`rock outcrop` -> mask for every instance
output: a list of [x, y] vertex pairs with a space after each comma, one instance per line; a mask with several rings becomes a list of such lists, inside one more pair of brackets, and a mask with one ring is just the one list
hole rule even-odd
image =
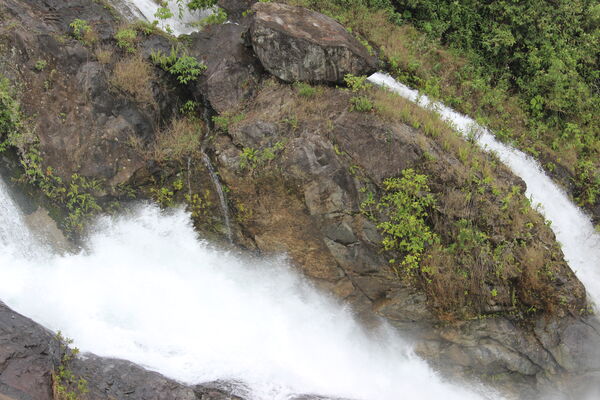
[[267, 71], [273, 75], [287, 82], [301, 81], [342, 83], [346, 74], [362, 75], [374, 72], [376, 68], [375, 58], [371, 56], [363, 45], [334, 20], [328, 17], [304, 8], [275, 3], [256, 3], [252, 8], [254, 15], [250, 32], [253, 49]]
[[245, 35], [248, 29], [248, 21], [237, 24], [228, 24], [212, 26], [208, 29], [191, 35], [190, 55], [195, 56], [208, 67], [195, 85], [194, 93], [196, 97], [206, 99], [215, 111], [222, 113], [239, 105], [241, 101], [248, 99], [255, 91], [261, 79], [263, 70], [258, 60], [247, 47]]

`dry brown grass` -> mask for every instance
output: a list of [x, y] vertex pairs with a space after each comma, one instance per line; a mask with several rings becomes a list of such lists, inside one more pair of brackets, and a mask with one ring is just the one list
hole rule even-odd
[[181, 160], [189, 156], [193, 156], [199, 153], [204, 130], [203, 124], [199, 121], [186, 118], [174, 119], [171, 124], [158, 132], [151, 143], [144, 145], [137, 136], [131, 137], [130, 143], [139, 154], [145, 159], [161, 162]]
[[114, 51], [113, 48], [109, 47], [101, 46], [102, 47], [98, 47], [94, 50], [94, 54], [99, 62], [102, 64], [108, 64], [111, 62]]
[[154, 98], [151, 85], [153, 78], [153, 67], [140, 56], [135, 55], [118, 61], [116, 64], [110, 81], [113, 86], [130, 96], [139, 103], [150, 105], [154, 103]]

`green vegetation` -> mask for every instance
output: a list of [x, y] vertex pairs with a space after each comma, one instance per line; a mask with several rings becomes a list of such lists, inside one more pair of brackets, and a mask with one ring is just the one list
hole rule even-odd
[[19, 104], [12, 92], [8, 80], [0, 77], [0, 131], [2, 135], [0, 139], [0, 152], [7, 150], [9, 147], [15, 149], [19, 155], [23, 173], [20, 180], [24, 182], [38, 187], [41, 191], [54, 205], [64, 209], [67, 213], [64, 223], [65, 230], [72, 234], [80, 233], [86, 220], [101, 210], [94, 193], [99, 191], [101, 184], [98, 180], [91, 180], [74, 173], [66, 183], [60, 178], [51, 167], [44, 168], [43, 159], [40, 155], [38, 138], [33, 129], [26, 124], [21, 114]]
[[270, 162], [276, 158], [276, 156], [284, 150], [285, 146], [283, 142], [277, 142], [272, 146], [261, 149], [257, 149], [246, 147], [242, 150], [242, 154], [240, 156], [240, 161], [239, 165], [242, 170], [248, 170], [252, 172], [258, 168]]
[[90, 46], [98, 41], [98, 37], [96, 33], [86, 20], [79, 19], [75, 19], [69, 25], [72, 31], [73, 37], [81, 42], [86, 45]]
[[242, 121], [245, 117], [244, 113], [232, 114], [227, 112], [220, 115], [211, 117], [216, 128], [224, 132], [228, 132], [230, 126]]
[[79, 353], [78, 348], [70, 349], [69, 347], [73, 342], [72, 340], [64, 337], [59, 330], [55, 337], [59, 344], [60, 356], [60, 362], [58, 366], [52, 374], [53, 392], [53, 400], [83, 400], [89, 391], [87, 382], [84, 378], [75, 376], [70, 367], [71, 363]]
[[338, 20], [362, 41], [370, 44], [391, 73], [404, 82], [440, 99], [450, 106], [470, 115], [492, 128], [500, 139], [513, 142], [542, 161], [544, 165], [562, 165], [570, 175], [574, 186], [573, 195], [583, 206], [598, 202], [600, 167], [600, 120], [596, 115], [600, 105], [598, 54], [600, 50], [600, 7], [595, 0], [559, 1], [551, 3], [540, 0], [487, 2], [471, 0], [459, 2], [448, 0], [286, 0], [291, 4], [304, 6], [327, 14]]
[[45, 60], [37, 60], [35, 64], [34, 65], [34, 69], [39, 72], [43, 71], [47, 66], [47, 61]]
[[346, 83], [350, 89], [355, 95], [350, 98], [351, 107], [350, 108], [352, 111], [365, 112], [373, 111], [374, 105], [370, 98], [366, 95], [368, 90], [371, 86], [366, 82], [367, 76], [355, 76], [351, 74], [347, 74], [344, 79]]
[[[386, 193], [377, 204], [377, 208], [384, 211], [389, 219], [376, 225], [382, 230], [384, 237], [382, 244], [385, 251], [397, 251], [404, 255], [401, 264], [408, 271], [418, 269], [426, 247], [439, 242], [439, 237], [431, 231], [425, 220], [428, 215], [428, 210], [435, 206], [435, 200], [428, 187], [426, 175], [418, 174], [412, 169], [404, 169], [401, 178], [389, 178], [382, 182]], [[396, 260], [391, 258], [390, 263], [395, 264]]]
[[192, 56], [180, 54], [180, 50], [173, 47], [169, 55], [163, 54], [160, 50], [151, 53], [152, 62], [176, 77], [179, 83], [184, 84], [197, 80], [200, 75], [205, 71], [207, 67]]
[[116, 32], [115, 37], [117, 42], [117, 46], [122, 49], [129, 53], [135, 53], [136, 49], [137, 36], [137, 32], [134, 28], [130, 27], [123, 27]]
[[301, 82], [295, 82], [294, 86], [300, 96], [310, 98], [314, 97], [317, 93], [317, 88], [314, 87], [307, 83]]
[[215, 6], [217, 4], [217, 0], [190, 0], [192, 1], [187, 1], [187, 6], [190, 10], [194, 10], [203, 9]]
[[87, 21], [85, 20], [80, 19], [76, 19], [71, 22], [70, 26], [74, 37], [79, 40], [83, 40], [84, 35], [91, 31], [91, 27]]
[[207, 26], [217, 24], [221, 24], [225, 23], [228, 19], [228, 16], [226, 12], [221, 8], [217, 8], [215, 12], [204, 18], [200, 21], [200, 25], [203, 26]]

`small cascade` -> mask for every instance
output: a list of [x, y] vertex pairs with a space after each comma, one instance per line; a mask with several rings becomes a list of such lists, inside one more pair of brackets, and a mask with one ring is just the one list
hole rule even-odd
[[25, 227], [25, 221], [23, 216], [10, 197], [7, 186], [1, 178], [0, 181], [0, 248], [10, 250], [11, 253], [17, 256], [28, 257], [35, 255], [39, 255], [42, 249], [40, 244], [31, 232]]
[[551, 227], [561, 245], [566, 260], [587, 289], [589, 296], [596, 304], [600, 306], [600, 234], [594, 228], [588, 216], [571, 201], [568, 195], [547, 176], [537, 161], [524, 153], [498, 141], [488, 129], [479, 125], [471, 118], [459, 113], [440, 103], [431, 101], [428, 97], [396, 81], [389, 75], [382, 73], [375, 73], [368, 79], [373, 83], [386, 87], [401, 96], [423, 107], [436, 111], [443, 120], [452, 124], [461, 134], [466, 135], [476, 132], [475, 138], [479, 146], [487, 151], [491, 151], [518, 176], [525, 181], [527, 188], [526, 195], [530, 197], [534, 204], [539, 203], [541, 212], [551, 223]]
[[226, 235], [230, 244], [233, 243], [232, 231], [230, 221], [229, 210], [227, 204], [227, 199], [221, 183], [219, 178], [210, 159], [202, 146], [201, 152], [203, 161], [208, 171], [219, 198], [221, 208], [223, 217], [223, 221], [225, 225], [226, 231]]
[[189, 34], [199, 29], [193, 25], [210, 15], [213, 11], [211, 9], [203, 10], [196, 10], [192, 11], [187, 8], [186, 2], [171, 0], [167, 2], [169, 10], [173, 16], [165, 19], [157, 19], [156, 14], [159, 9], [159, 2], [152, 0], [110, 0], [113, 5], [121, 14], [130, 19], [142, 19], [150, 22], [157, 21], [159, 28], [176, 36], [184, 34]]

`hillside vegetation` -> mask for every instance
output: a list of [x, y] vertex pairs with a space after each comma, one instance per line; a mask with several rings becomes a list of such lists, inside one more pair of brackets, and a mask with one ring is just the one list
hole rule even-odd
[[305, 6], [332, 16], [353, 32], [376, 52], [392, 75], [459, 110], [475, 117], [492, 128], [501, 140], [511, 141], [540, 160], [547, 171], [563, 182], [580, 204], [592, 208], [598, 205], [600, 190], [600, 126], [597, 114], [599, 107], [600, 2], [593, 0], [559, 1], [549, 2], [539, 0], [486, 2], [474, 0], [461, 1], [439, 0], [285, 0], [291, 4]]

